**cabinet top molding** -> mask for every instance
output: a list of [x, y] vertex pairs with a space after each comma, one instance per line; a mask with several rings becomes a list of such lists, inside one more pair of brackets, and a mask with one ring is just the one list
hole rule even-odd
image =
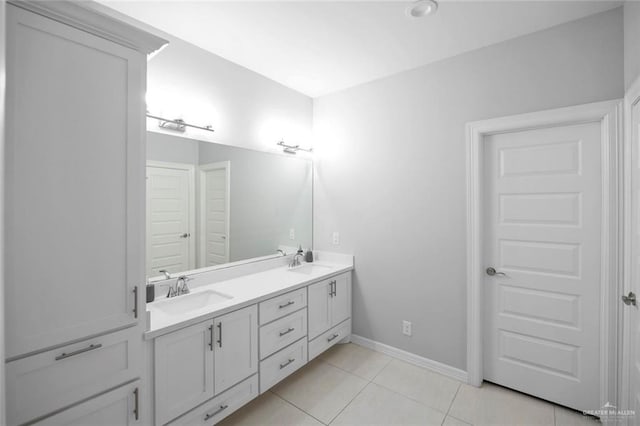
[[134, 26], [114, 18], [98, 10], [93, 1], [49, 1], [27, 0], [8, 0], [9, 4], [38, 14], [76, 28], [105, 39], [146, 54], [150, 54], [168, 43], [168, 41], [140, 29]]

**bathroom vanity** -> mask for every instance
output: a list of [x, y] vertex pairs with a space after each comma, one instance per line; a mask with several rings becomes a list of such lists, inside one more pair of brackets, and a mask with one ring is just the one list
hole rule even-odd
[[[352, 256], [319, 253], [319, 261], [292, 268], [287, 267], [287, 257], [273, 260], [260, 267], [268, 269], [192, 288], [190, 294], [169, 298], [163, 298], [147, 305], [150, 316], [150, 329], [144, 334], [149, 346], [149, 364], [153, 365], [154, 415], [156, 425], [210, 425], [218, 422], [260, 394], [266, 391], [338, 342], [349, 339], [351, 331], [351, 286]], [[215, 275], [215, 271], [193, 281], [204, 283]]]

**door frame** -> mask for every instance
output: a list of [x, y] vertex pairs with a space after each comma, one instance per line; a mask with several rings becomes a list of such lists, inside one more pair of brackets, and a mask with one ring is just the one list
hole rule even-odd
[[226, 176], [226, 192], [225, 196], [226, 212], [226, 227], [225, 231], [226, 237], [225, 242], [226, 262], [229, 262], [230, 256], [230, 212], [231, 208], [230, 201], [230, 175], [231, 161], [222, 161], [200, 165], [198, 171], [199, 201], [199, 230], [198, 236], [199, 240], [198, 245], [199, 249], [198, 256], [198, 263], [201, 267], [205, 267], [206, 258], [205, 254], [206, 250], [206, 241], [205, 234], [207, 233], [202, 231], [206, 229], [206, 219], [205, 188], [204, 181], [206, 172], [214, 170], [224, 169]]
[[[634, 122], [632, 112], [633, 107], [640, 104], [640, 75], [626, 91], [624, 99], [624, 115], [625, 119], [624, 136], [624, 226], [627, 233], [631, 233], [633, 229], [632, 222], [635, 216], [632, 203], [633, 173], [633, 126], [640, 126], [640, 122]], [[630, 321], [630, 309], [622, 309], [621, 319], [623, 326], [620, 334], [623, 345], [621, 359], [620, 405], [622, 409], [633, 409], [631, 390], [631, 381], [632, 349], [634, 344], [631, 330], [635, 327]], [[624, 284], [623, 295], [635, 289], [633, 271], [633, 249], [632, 244], [633, 238], [627, 238], [624, 242]], [[636, 118], [640, 118], [640, 113]]]
[[[145, 166], [145, 176], [147, 167], [151, 167], [187, 171], [189, 176], [188, 202], [189, 214], [189, 218], [188, 233], [195, 238], [189, 238], [188, 251], [188, 265], [187, 270], [191, 270], [195, 269], [196, 260], [195, 241], [196, 231], [195, 227], [196, 221], [195, 198], [195, 164], [147, 160]], [[149, 216], [149, 211], [145, 206], [146, 223], [145, 242], [146, 254], [145, 273], [147, 270], [150, 259], [149, 260], [150, 251], [148, 248], [148, 236], [150, 235], [149, 228], [150, 223]], [[146, 196], [148, 201], [149, 191]]]
[[602, 249], [601, 296], [600, 311], [601, 317], [600, 334], [600, 399], [603, 406], [607, 401], [617, 405], [619, 374], [619, 307], [617, 302], [622, 292], [623, 214], [622, 155], [622, 100], [607, 101], [471, 122], [466, 125], [467, 217], [467, 367], [468, 383], [474, 386], [480, 386], [483, 380], [483, 310], [484, 250], [483, 246], [484, 160], [484, 138], [489, 135], [508, 132], [595, 122], [601, 122], [603, 203], [602, 218]]

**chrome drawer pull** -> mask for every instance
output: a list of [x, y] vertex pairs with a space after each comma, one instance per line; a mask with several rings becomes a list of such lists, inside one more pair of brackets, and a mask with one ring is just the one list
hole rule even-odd
[[219, 414], [223, 411], [228, 408], [228, 405], [221, 405], [218, 410], [214, 411], [216, 412], [206, 414], [204, 418], [204, 421], [206, 421], [214, 417]]
[[67, 353], [63, 353], [60, 355], [55, 357], [55, 361], [64, 359], [90, 351], [101, 348], [103, 344], [91, 344], [89, 347], [81, 349], [71, 352]]
[[133, 288], [134, 298], [134, 305], [133, 310], [134, 318], [137, 319], [138, 317], [138, 286], [136, 286]]
[[138, 388], [135, 388], [134, 392], [134, 409], [133, 411], [135, 418], [136, 421], [139, 420], [139, 392]]
[[339, 338], [339, 334], [333, 334], [329, 339], [328, 337], [327, 341], [330, 342], [337, 338], [338, 336]]
[[279, 336], [282, 337], [290, 333], [296, 329], [294, 328], [288, 328], [287, 330], [279, 333]]
[[284, 363], [280, 364], [280, 369], [283, 369], [296, 360], [292, 358], [290, 359], [288, 359], [288, 361]]
[[279, 309], [282, 309], [289, 306], [294, 304], [296, 302], [291, 300], [286, 303], [278, 306]]

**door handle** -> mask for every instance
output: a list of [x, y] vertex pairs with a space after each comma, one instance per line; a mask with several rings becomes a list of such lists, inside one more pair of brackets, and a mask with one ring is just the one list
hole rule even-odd
[[492, 267], [488, 267], [486, 270], [487, 275], [492, 276], [505, 276], [507, 275], [503, 272], [496, 271], [496, 269]]
[[190, 233], [184, 233], [179, 236], [181, 238], [186, 238], [190, 237]]
[[629, 294], [625, 296], [624, 294], [621, 298], [624, 304], [629, 306], [630, 305], [637, 306], [637, 301], [635, 293], [631, 292], [629, 292]]

